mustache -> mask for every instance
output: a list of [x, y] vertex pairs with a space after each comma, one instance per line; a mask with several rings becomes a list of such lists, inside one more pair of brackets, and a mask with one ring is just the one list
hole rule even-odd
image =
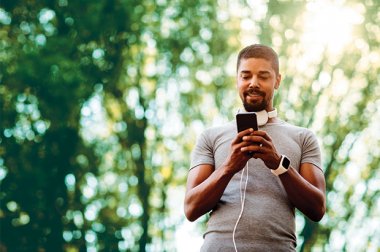
[[251, 88], [247, 90], [244, 92], [244, 95], [257, 95], [265, 97], [265, 92], [263, 92], [257, 89]]

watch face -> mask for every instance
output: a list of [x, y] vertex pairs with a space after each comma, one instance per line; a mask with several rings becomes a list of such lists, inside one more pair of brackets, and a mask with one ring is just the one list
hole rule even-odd
[[283, 167], [287, 169], [288, 169], [290, 164], [290, 160], [286, 157], [284, 157], [282, 164]]

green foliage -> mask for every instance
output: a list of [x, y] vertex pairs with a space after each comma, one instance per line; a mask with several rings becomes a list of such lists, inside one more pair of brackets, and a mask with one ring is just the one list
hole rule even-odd
[[[1, 182], [1, 246], [11, 251], [18, 250], [80, 250], [93, 247], [103, 250], [144, 250], [154, 245], [167, 249], [175, 245], [163, 242], [173, 236], [174, 225], [182, 220], [181, 215], [170, 221], [168, 205], [168, 191], [183, 183], [186, 176], [187, 158], [195, 133], [184, 138], [182, 134], [192, 120], [203, 115], [201, 106], [203, 94], [194, 90], [212, 91], [216, 88], [194, 75], [207, 73], [209, 68], [220, 68], [234, 47], [227, 45], [228, 32], [220, 30], [217, 24], [208, 26], [216, 17], [216, 7], [213, 2], [188, 3], [184, 1], [170, 2], [97, 1], [93, 3], [86, 1], [21, 1], [4, 3], [1, 9], [3, 26], [0, 32], [2, 40], [1, 81], [1, 167], [4, 177]], [[221, 79], [224, 73], [217, 73], [220, 87], [227, 86], [228, 81]], [[225, 51], [214, 56], [222, 47]]]
[[[298, 250], [303, 251], [321, 250], [326, 251], [376, 251], [380, 246], [379, 233], [371, 228], [366, 229], [363, 223], [370, 223], [379, 213], [379, 201], [378, 190], [373, 185], [378, 182], [379, 152], [379, 134], [376, 133], [378, 113], [375, 107], [379, 105], [379, 46], [380, 38], [371, 32], [379, 29], [377, 14], [379, 9], [378, 2], [370, 2], [365, 6], [359, 2], [352, 1], [338, 7], [333, 5], [325, 9], [326, 15], [333, 12], [338, 15], [327, 20], [312, 7], [313, 3], [303, 4], [283, 3], [271, 2], [273, 6], [268, 9], [267, 22], [272, 25], [262, 35], [262, 40], [275, 45], [280, 54], [283, 77], [282, 86], [276, 97], [276, 103], [285, 118], [293, 123], [313, 129], [319, 137], [323, 152], [325, 174], [327, 185], [327, 214], [319, 225], [306, 219], [299, 226], [303, 228], [299, 233], [301, 244]], [[350, 238], [359, 233], [363, 240], [357, 243]], [[309, 23], [310, 17], [318, 21], [315, 25]], [[352, 32], [346, 42], [345, 32]], [[352, 31], [344, 26], [351, 22]], [[314, 3], [316, 8], [324, 6]], [[314, 40], [307, 40], [309, 35]]]
[[[175, 229], [183, 223], [182, 202], [190, 152], [197, 136], [205, 127], [231, 118], [238, 105], [234, 82], [236, 52], [243, 45], [259, 42], [272, 45], [279, 53], [283, 81], [275, 101], [282, 118], [315, 131], [322, 145], [328, 196], [328, 213], [319, 225], [298, 215], [299, 237], [299, 250], [350, 251], [376, 250], [379, 245], [379, 232], [369, 224], [379, 216], [379, 144], [378, 123], [380, 50], [379, 4], [375, 1], [348, 1], [337, 9], [350, 14], [353, 35], [345, 40], [344, 15], [326, 24], [318, 13], [319, 3], [275, 1], [261, 2], [197, 1], [144, 1], [122, 0], [80, 1], [1, 1], [0, 9], [0, 250], [17, 251], [77, 251], [92, 248], [109, 251], [175, 251]], [[361, 243], [355, 243], [349, 238], [356, 228], [361, 232]], [[323, 6], [327, 14], [334, 13], [335, 9]], [[341, 25], [334, 30], [334, 21]], [[318, 21], [316, 27], [310, 18]]]

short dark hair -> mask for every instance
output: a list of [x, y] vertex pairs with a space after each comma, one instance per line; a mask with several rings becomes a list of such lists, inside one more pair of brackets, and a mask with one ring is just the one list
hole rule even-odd
[[274, 70], [277, 76], [278, 74], [279, 76], [279, 62], [277, 53], [270, 47], [265, 45], [259, 44], [254, 44], [246, 47], [242, 49], [239, 53], [237, 61], [237, 71], [238, 71], [240, 64], [240, 63], [242, 59], [256, 58], [261, 58], [270, 61]]

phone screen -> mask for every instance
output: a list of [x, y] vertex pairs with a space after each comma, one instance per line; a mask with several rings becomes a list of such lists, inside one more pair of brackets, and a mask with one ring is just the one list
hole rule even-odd
[[254, 130], [258, 130], [258, 127], [256, 113], [254, 112], [248, 112], [244, 113], [240, 113], [236, 114], [236, 119], [238, 132], [240, 132], [244, 130], [249, 128], [253, 128]]

